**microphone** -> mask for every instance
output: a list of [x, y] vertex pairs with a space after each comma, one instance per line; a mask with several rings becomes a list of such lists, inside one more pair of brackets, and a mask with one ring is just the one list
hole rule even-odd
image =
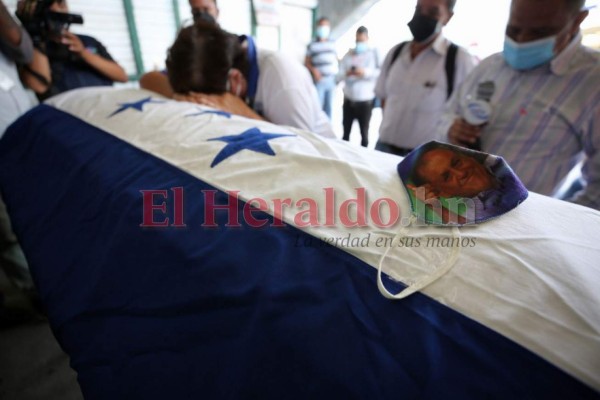
[[[493, 81], [485, 81], [478, 84], [476, 91], [475, 99], [470, 95], [466, 96], [466, 101], [464, 105], [464, 113], [463, 117], [469, 124], [477, 126], [483, 125], [490, 120], [492, 112], [490, 101], [495, 91], [495, 85]], [[468, 147], [476, 150], [481, 150], [481, 142], [479, 137], [476, 142]]]

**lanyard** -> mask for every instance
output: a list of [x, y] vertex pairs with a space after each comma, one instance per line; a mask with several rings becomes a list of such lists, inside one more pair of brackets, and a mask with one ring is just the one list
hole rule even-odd
[[251, 36], [241, 35], [239, 37], [240, 43], [246, 42], [247, 46], [247, 52], [248, 58], [250, 65], [248, 81], [248, 86], [247, 95], [249, 99], [251, 107], [254, 103], [254, 101], [256, 94], [258, 85], [259, 73], [256, 44]]

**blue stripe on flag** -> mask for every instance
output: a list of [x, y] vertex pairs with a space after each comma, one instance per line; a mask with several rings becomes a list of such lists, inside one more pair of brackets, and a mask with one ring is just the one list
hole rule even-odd
[[[0, 142], [0, 184], [58, 341], [70, 355], [86, 399], [158, 399], [215, 398], [223, 399], [392, 398], [596, 398], [595, 392], [527, 350], [491, 330], [419, 293], [399, 302], [385, 300], [376, 289], [376, 269], [332, 246], [295, 247], [295, 241], [313, 238], [293, 227], [255, 229], [242, 222], [241, 228], [225, 228], [226, 213], [217, 213], [218, 228], [203, 228], [203, 190], [217, 190], [202, 181], [64, 112], [42, 104], [17, 121]], [[142, 217], [142, 190], [184, 187], [186, 228], [140, 228]], [[226, 203], [227, 195], [219, 192], [217, 203]]]

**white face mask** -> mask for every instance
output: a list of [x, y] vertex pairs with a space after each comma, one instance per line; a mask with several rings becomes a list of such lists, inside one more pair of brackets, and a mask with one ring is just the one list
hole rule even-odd
[[[379, 290], [382, 295], [388, 299], [397, 300], [402, 299], [414, 293], [419, 291], [440, 278], [448, 272], [455, 264], [458, 258], [460, 250], [460, 246], [453, 246], [449, 249], [449, 253], [442, 265], [436, 266], [433, 272], [418, 278], [411, 282], [403, 282], [408, 286], [396, 294], [391, 293], [385, 286], [382, 279], [382, 272], [384, 261], [393, 247], [397, 251], [403, 250], [399, 244], [400, 240], [408, 237], [408, 226], [403, 226], [393, 239], [392, 242], [381, 258], [378, 265], [377, 284]], [[452, 235], [451, 243], [460, 242], [462, 237], [457, 226], [451, 227]], [[410, 224], [414, 224], [417, 220], [416, 216], [412, 215], [410, 219]]]

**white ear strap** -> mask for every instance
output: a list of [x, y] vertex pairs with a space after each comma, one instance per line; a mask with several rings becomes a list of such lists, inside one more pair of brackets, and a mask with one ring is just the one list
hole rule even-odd
[[[382, 269], [383, 263], [389, 252], [392, 248], [396, 247], [399, 240], [406, 235], [408, 230], [407, 227], [403, 227], [395, 236], [391, 244], [386, 250], [381, 258], [378, 266], [377, 283], [378, 288], [384, 297], [391, 299], [402, 299], [422, 289], [437, 280], [449, 271], [454, 265], [458, 258], [460, 247], [452, 246], [450, 255], [441, 267], [436, 269], [433, 273], [418, 280], [395, 295], [388, 291], [385, 287], [382, 280]], [[452, 227], [452, 233], [453, 239], [460, 238], [460, 233], [457, 227]]]

